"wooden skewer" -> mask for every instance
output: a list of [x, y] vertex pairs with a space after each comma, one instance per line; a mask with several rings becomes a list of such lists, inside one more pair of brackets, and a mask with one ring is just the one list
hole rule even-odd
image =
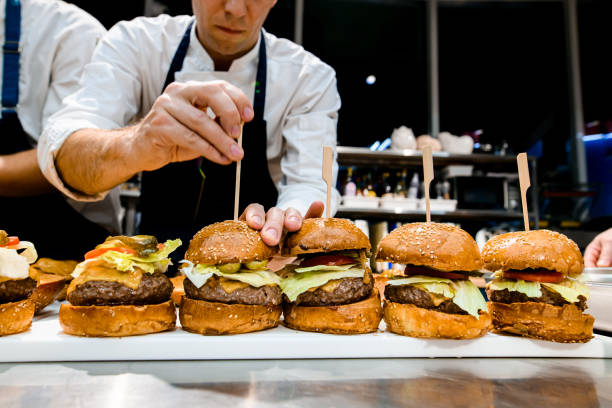
[[517, 155], [517, 161], [519, 177], [520, 188], [522, 204], [523, 215], [524, 221], [524, 228], [526, 232], [530, 230], [528, 209], [527, 204], [526, 197], [526, 193], [530, 186], [530, 179], [527, 156], [526, 153], [521, 153]]
[[426, 222], [429, 223], [431, 222], [430, 204], [430, 184], [434, 177], [433, 167], [432, 150], [431, 146], [425, 146], [422, 151], [423, 161], [424, 183], [425, 196], [426, 204]]
[[[240, 186], [241, 164], [241, 159], [236, 164], [235, 194], [234, 217], [234, 221], [238, 221], [239, 202], [240, 192]], [[241, 123], [240, 134], [238, 140], [238, 145], [242, 148], [243, 123]]]
[[326, 182], [327, 186], [326, 207], [326, 218], [330, 218], [331, 204], [332, 173], [333, 151], [332, 147], [328, 146], [323, 146], [323, 154], [322, 177], [325, 182]]

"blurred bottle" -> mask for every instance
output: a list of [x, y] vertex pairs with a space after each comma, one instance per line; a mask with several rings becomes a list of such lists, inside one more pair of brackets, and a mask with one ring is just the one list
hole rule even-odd
[[353, 177], [353, 169], [354, 168], [350, 167], [347, 170], [347, 176], [344, 185], [343, 195], [346, 196], [355, 196], [357, 191], [356, 183], [354, 182]]
[[405, 168], [401, 173], [399, 172], [396, 173], [397, 182], [394, 193], [396, 197], [406, 198], [408, 196], [407, 181], [407, 172]]
[[394, 196], [393, 191], [393, 189], [390, 182], [390, 175], [388, 172], [384, 172], [382, 176], [382, 192], [381, 196], [384, 197], [389, 198]]
[[365, 177], [363, 192], [363, 196], [368, 197], [377, 197], [376, 193], [372, 179], [372, 175], [369, 171]]
[[448, 180], [445, 180], [442, 184], [442, 197], [447, 200], [450, 199], [450, 184]]
[[414, 198], [414, 199], [418, 198], [419, 184], [419, 182], [418, 173], [414, 173], [413, 177], [412, 177], [408, 191], [408, 198]]

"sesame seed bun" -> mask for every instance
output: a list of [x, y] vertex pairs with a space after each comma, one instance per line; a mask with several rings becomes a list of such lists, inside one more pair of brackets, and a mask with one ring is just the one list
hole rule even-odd
[[258, 231], [251, 228], [243, 221], [224, 221], [207, 226], [200, 230], [193, 238], [185, 255], [185, 259], [197, 264], [212, 264], [243, 263], [253, 261], [267, 260], [277, 251], [277, 247], [269, 247], [263, 241]]
[[353, 250], [364, 249], [368, 251], [372, 248], [367, 236], [349, 220], [337, 218], [309, 218], [303, 220], [302, 228], [299, 231], [288, 234], [282, 251], [285, 256], [296, 256], [301, 254], [347, 250]]
[[576, 276], [581, 274], [584, 268], [584, 263], [582, 255], [576, 243], [564, 235], [554, 231], [546, 230], [534, 230], [530, 231], [520, 231], [503, 234], [492, 238], [483, 246], [482, 255], [485, 268], [490, 271], [509, 270], [537, 269], [541, 268], [553, 271], [569, 276]]
[[31, 326], [32, 320], [35, 310], [35, 305], [28, 299], [19, 301], [0, 304], [0, 336], [14, 334], [26, 331]]
[[376, 260], [380, 261], [423, 266], [445, 272], [458, 271], [473, 271], [481, 269], [482, 263], [478, 246], [472, 237], [465, 231], [449, 224], [437, 223], [411, 223], [402, 226], [394, 230], [381, 240], [377, 248]]

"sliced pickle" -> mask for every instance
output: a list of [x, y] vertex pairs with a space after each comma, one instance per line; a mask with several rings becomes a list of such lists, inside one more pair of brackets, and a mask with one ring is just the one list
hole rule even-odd
[[[158, 250], [158, 242], [156, 237], [148, 235], [136, 235], [134, 236], [113, 236], [109, 237], [105, 240], [105, 244], [111, 244], [114, 246], [120, 246], [121, 244], [137, 251], [139, 256], [145, 256], [154, 253]], [[98, 247], [104, 247], [104, 244]]]
[[269, 261], [265, 260], [261, 260], [263, 261], [253, 261], [245, 263], [246, 268], [250, 270], [260, 270], [265, 269]]
[[0, 230], [0, 245], [4, 245], [8, 244], [9, 241], [7, 232], [3, 230]]
[[242, 264], [238, 263], [230, 263], [228, 264], [217, 265], [217, 269], [218, 269], [223, 273], [234, 273], [239, 271]]

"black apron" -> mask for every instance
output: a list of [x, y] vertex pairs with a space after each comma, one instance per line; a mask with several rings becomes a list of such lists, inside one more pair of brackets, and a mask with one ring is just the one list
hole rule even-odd
[[[58, 259], [82, 259], [84, 253], [105, 239], [109, 234], [105, 229], [82, 216], [67, 203], [61, 193], [56, 192], [32, 197], [0, 197], [0, 229], [4, 229], [11, 235], [17, 235], [20, 239], [33, 242], [40, 256]], [[2, 117], [0, 121], [0, 155], [8, 155], [32, 149], [33, 142], [23, 129], [16, 111], [19, 98], [19, 74], [21, 7], [19, 0], [7, 0], [5, 12], [5, 41], [3, 49]]]
[[[173, 261], [181, 259], [193, 235], [201, 228], [212, 223], [233, 218], [236, 165], [221, 165], [202, 159], [169, 164], [158, 170], [143, 173], [140, 205], [141, 215], [140, 233], [155, 235], [160, 241], [180, 237], [184, 244], [180, 251], [173, 253]], [[267, 146], [267, 134], [264, 113], [267, 69], [266, 46], [262, 31], [261, 37], [254, 100], [254, 119], [243, 126], [243, 145], [244, 155], [241, 166], [241, 188], [239, 208], [239, 215], [251, 203], [260, 203], [267, 209], [276, 204], [278, 193], [269, 173], [266, 150]], [[175, 80], [175, 72], [180, 72], [189, 45], [193, 21], [187, 29], [174, 56], [164, 84], [163, 89]], [[200, 167], [205, 178], [201, 176]]]

